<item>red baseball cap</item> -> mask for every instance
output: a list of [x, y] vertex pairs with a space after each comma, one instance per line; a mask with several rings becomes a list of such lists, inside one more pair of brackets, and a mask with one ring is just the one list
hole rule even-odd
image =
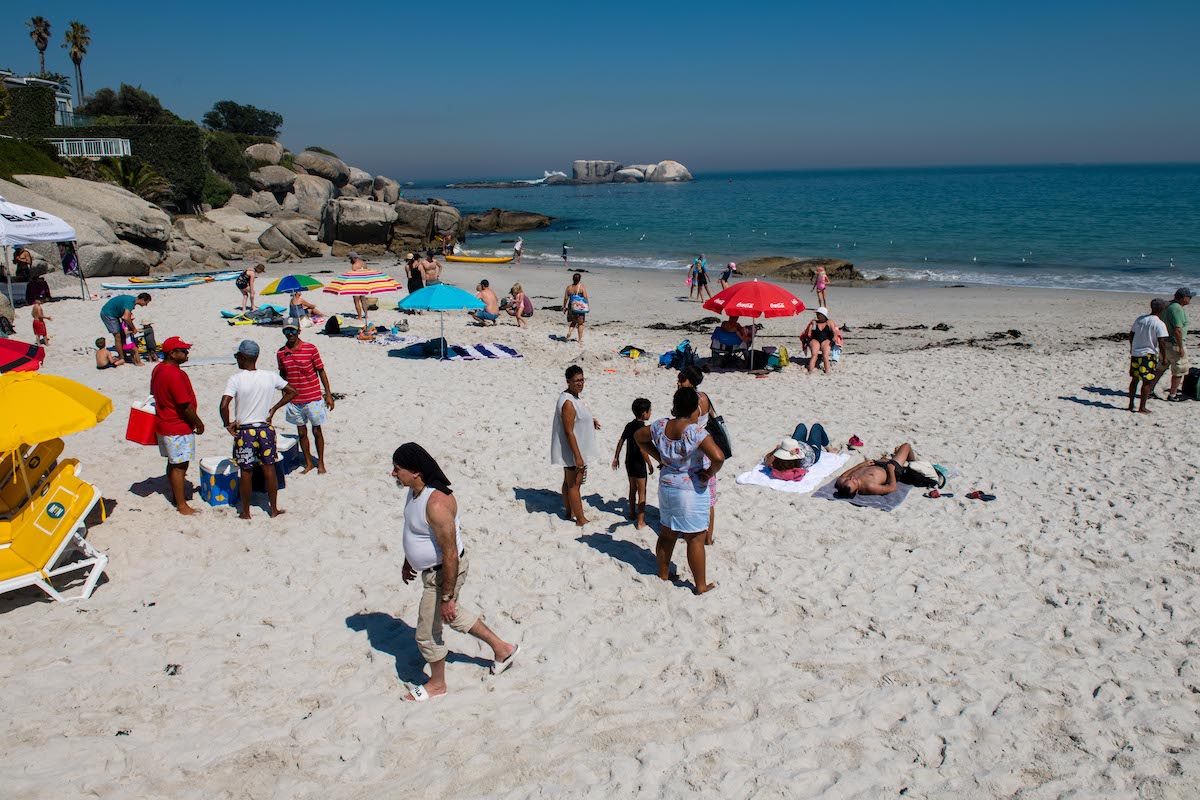
[[163, 352], [166, 353], [176, 349], [190, 349], [192, 345], [183, 341], [180, 337], [173, 336], [166, 339], [161, 346]]

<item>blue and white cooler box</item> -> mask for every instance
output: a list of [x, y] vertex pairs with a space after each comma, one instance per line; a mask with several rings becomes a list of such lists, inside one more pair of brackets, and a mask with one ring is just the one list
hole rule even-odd
[[299, 445], [298, 437], [293, 434], [277, 433], [277, 448], [280, 456], [279, 461], [283, 475], [289, 474], [294, 471], [303, 467], [303, 455]]
[[200, 498], [211, 506], [236, 505], [238, 500], [238, 491], [239, 469], [233, 461], [227, 458], [209, 457], [200, 460]]

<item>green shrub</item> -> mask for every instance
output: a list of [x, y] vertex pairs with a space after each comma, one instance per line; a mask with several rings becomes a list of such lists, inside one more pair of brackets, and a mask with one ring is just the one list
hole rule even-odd
[[215, 102], [212, 109], [203, 116], [203, 124], [212, 131], [268, 137], [272, 139], [278, 136], [284, 118], [278, 113], [257, 108], [251, 105], [244, 105], [228, 100]]
[[272, 162], [266, 160], [250, 158], [247, 158], [247, 165], [250, 172], [258, 170], [266, 166], [272, 165]]
[[319, 153], [336, 158], [338, 157], [336, 154], [329, 150], [319, 147], [314, 146], [305, 148], [307, 151], [311, 151]]
[[9, 91], [12, 106], [7, 115], [0, 119], [0, 132], [23, 137], [45, 136], [47, 130], [54, 125], [55, 100], [53, 88], [41, 86], [24, 86]]
[[295, 164], [295, 155], [289, 152], [285, 152], [281, 158], [279, 165], [289, 169], [293, 169]]
[[201, 201], [215, 208], [225, 205], [233, 194], [233, 186], [211, 170], [206, 174]]
[[203, 131], [192, 125], [150, 125], [92, 126], [71, 128], [50, 128], [41, 135], [68, 138], [129, 138], [133, 154], [160, 173], [172, 187], [172, 199], [180, 203], [198, 203], [201, 198], [206, 174], [209, 170], [204, 151]]
[[2, 120], [10, 111], [12, 104], [11, 96], [6, 87], [0, 82], [0, 120]]
[[233, 184], [238, 191], [248, 191], [250, 184], [249, 167], [244, 153], [244, 149], [233, 134], [213, 131], [205, 133], [205, 154], [210, 167]]
[[67, 173], [52, 154], [57, 152], [52, 145], [44, 140], [29, 140], [0, 138], [0, 179], [11, 180], [14, 175], [31, 174], [65, 177]]

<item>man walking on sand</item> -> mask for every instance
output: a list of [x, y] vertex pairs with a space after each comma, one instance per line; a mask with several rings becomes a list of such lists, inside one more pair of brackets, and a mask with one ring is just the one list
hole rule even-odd
[[1162, 373], [1159, 369], [1159, 360], [1163, 355], [1169, 340], [1167, 326], [1159, 317], [1165, 305], [1163, 301], [1157, 299], [1151, 302], [1151, 312], [1137, 318], [1133, 323], [1130, 331], [1131, 355], [1129, 372], [1131, 379], [1129, 387], [1129, 411], [1133, 412], [1139, 383], [1141, 383], [1140, 404], [1137, 413], [1150, 413], [1146, 406], [1148, 400], [1156, 384]]
[[283, 330], [287, 343], [276, 352], [279, 374], [296, 392], [295, 400], [285, 409], [285, 421], [297, 426], [298, 440], [305, 460], [304, 474], [314, 469], [307, 429], [311, 424], [317, 452], [317, 474], [326, 474], [325, 443], [322, 427], [327, 419], [327, 411], [333, 410], [335, 404], [322, 360], [315, 345], [300, 340], [300, 330], [298, 320], [289, 318]]
[[[275, 430], [271, 424], [275, 411], [296, 399], [296, 392], [280, 375], [257, 370], [256, 364], [260, 351], [259, 345], [251, 340], [242, 340], [235, 355], [240, 370], [228, 380], [220, 405], [220, 412], [223, 425], [234, 438], [233, 459], [240, 469], [239, 490], [241, 509], [240, 518], [248, 521], [254, 466], [262, 464], [271, 517], [276, 517], [283, 513], [277, 505], [278, 481], [274, 466], [278, 459]], [[276, 390], [282, 390], [282, 398], [272, 406], [271, 400]], [[230, 404], [236, 405], [236, 418], [230, 422]]]
[[459, 526], [457, 501], [450, 487], [450, 482], [432, 456], [420, 445], [411, 442], [402, 445], [394, 452], [392, 476], [400, 486], [408, 489], [403, 514], [403, 545], [405, 557], [401, 577], [406, 585], [420, 575], [422, 587], [416, 629], [416, 645], [430, 666], [430, 681], [411, 688], [406, 701], [425, 702], [446, 694], [445, 663], [448, 652], [442, 637], [443, 623], [462, 633], [467, 633], [487, 644], [493, 651], [492, 675], [500, 675], [512, 665], [519, 651], [519, 646], [505, 642], [484, 623], [482, 614], [462, 597], [469, 566]]
[[204, 434], [205, 428], [196, 411], [197, 401], [190, 379], [180, 368], [188, 359], [192, 345], [173, 335], [163, 342], [162, 348], [165, 360], [155, 366], [151, 374], [150, 389], [155, 401], [156, 429], [161, 455], [167, 459], [166, 478], [173, 503], [180, 514], [189, 515], [197, 512], [187, 504], [185, 496], [185, 481], [189, 464], [196, 454], [196, 435]]
[[1168, 341], [1165, 350], [1166, 362], [1171, 372], [1171, 381], [1167, 401], [1181, 401], [1185, 399], [1181, 391], [1183, 379], [1188, 373], [1190, 367], [1186, 345], [1189, 321], [1184, 308], [1189, 305], [1194, 294], [1192, 289], [1184, 287], [1176, 290], [1173, 300], [1162, 313], [1162, 320], [1166, 325], [1168, 333]]
[[479, 310], [472, 310], [468, 315], [484, 326], [497, 325], [499, 310], [499, 299], [491, 288], [488, 279], [483, 279], [477, 286], [476, 295], [485, 305], [485, 309]]

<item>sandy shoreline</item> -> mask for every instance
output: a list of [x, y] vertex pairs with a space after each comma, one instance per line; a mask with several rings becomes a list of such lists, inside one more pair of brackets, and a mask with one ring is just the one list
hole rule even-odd
[[[701, 598], [653, 577], [653, 533], [635, 531], [622, 517], [625, 476], [598, 465], [583, 490], [594, 524], [580, 532], [557, 516], [559, 473], [548, 462], [550, 418], [567, 364], [582, 364], [606, 462], [635, 397], [650, 397], [657, 417], [666, 414], [675, 374], [616, 356], [629, 343], [660, 353], [688, 337], [706, 355], [708, 335], [645, 329], [711, 315], [685, 299], [684, 272], [605, 269], [585, 274], [593, 305], [583, 347], [562, 343], [562, 316], [541, 309], [558, 301], [570, 274], [559, 266], [447, 265], [447, 279], [467, 289], [484, 276], [500, 294], [519, 279], [538, 310], [529, 329], [467, 327], [463, 315], [446, 315], [451, 343], [504, 342], [525, 358], [448, 364], [390, 358], [386, 347], [306, 334], [321, 350], [335, 391], [346, 394], [328, 422], [329, 475], [289, 476], [277, 522], [256, 508], [248, 525], [226, 507], [181, 520], [162, 498], [158, 452], [123, 441], [128, 404], [146, 396], [150, 368], [95, 372], [90, 355], [71, 352], [102, 334], [96, 302], [55, 302], [46, 371], [78, 379], [112, 396], [116, 412], [98, 428], [68, 438], [67, 453], [117, 506], [89, 538], [111, 557], [106, 581], [84, 604], [52, 605], [31, 592], [0, 597], [0, 671], [6, 676], [0, 781], [6, 797], [312, 798], [541, 796], [984, 797], [1128, 796], [1191, 797], [1200, 783], [1195, 727], [1199, 688], [1197, 561], [1190, 535], [1200, 510], [1195, 484], [1200, 448], [1193, 405], [1155, 403], [1145, 419], [1124, 412], [1128, 345], [1094, 338], [1126, 331], [1149, 295], [991, 287], [830, 288], [832, 317], [849, 326], [845, 362], [831, 375], [713, 373], [703, 384], [730, 426], [735, 453], [720, 476], [716, 537], [707, 565], [720, 590]], [[472, 561], [471, 591], [499, 634], [523, 644], [521, 661], [493, 680], [483, 650], [471, 639], [448, 632], [450, 697], [423, 708], [402, 705], [402, 680], [424, 680], [412, 634], [419, 591], [400, 582], [400, 493], [388, 475], [391, 450], [406, 439], [424, 443], [454, 481]], [[733, 483], [798, 422], [822, 422], [839, 444], [858, 434], [872, 456], [905, 440], [960, 473], [949, 500], [912, 496], [892, 515]], [[216, 312], [238, 302], [231, 283], [156, 293], [151, 309], [159, 339], [178, 333], [194, 343], [196, 358], [227, 354], [245, 336], [272, 352], [283, 342], [279, 329], [226, 326]], [[209, 431], [199, 442], [201, 456], [228, 453], [215, 408], [232, 365], [189, 368]], [[794, 351], [803, 320], [767, 320], [761, 335]], [[271, 266], [267, 276], [342, 268], [342, 260]], [[438, 316], [408, 317], [412, 334], [436, 336]], [[322, 310], [350, 311], [349, 299], [314, 295]], [[1021, 337], [942, 347], [948, 339], [980, 340], [1015, 328]], [[964, 499], [976, 487], [998, 495], [988, 504]], [[18, 309], [18, 334], [28, 339], [29, 311]]]

